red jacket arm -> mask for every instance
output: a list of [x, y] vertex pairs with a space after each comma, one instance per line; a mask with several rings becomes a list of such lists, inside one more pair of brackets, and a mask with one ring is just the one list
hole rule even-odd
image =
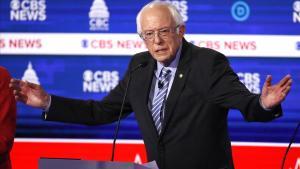
[[9, 87], [9, 82], [11, 78], [7, 70], [2, 67], [0, 67], [0, 155], [9, 152], [12, 146], [14, 138], [16, 127], [16, 102], [13, 95], [12, 91]]

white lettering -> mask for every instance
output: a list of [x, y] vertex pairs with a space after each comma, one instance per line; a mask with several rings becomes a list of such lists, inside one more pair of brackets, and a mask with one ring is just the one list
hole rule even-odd
[[30, 1], [25, 0], [21, 2], [21, 8], [24, 10], [29, 10], [30, 8]]
[[45, 11], [39, 11], [39, 20], [42, 21], [46, 20], [47, 17]]
[[258, 73], [254, 73], [244, 72], [246, 73], [239, 72], [238, 74], [237, 72], [238, 77], [239, 77], [241, 82], [246, 86], [249, 91], [253, 93], [258, 94], [261, 92], [260, 87], [260, 74]]
[[99, 88], [100, 86], [100, 91], [103, 92], [108, 92], [114, 88], [115, 87], [111, 85], [113, 84], [107, 82], [103, 82], [101, 83], [101, 82], [94, 85], [97, 85]]
[[27, 14], [28, 11], [24, 10], [25, 11], [19, 11], [19, 16], [20, 14], [19, 19], [19, 20], [24, 21], [28, 20], [27, 19], [26, 15], [27, 17], [26, 13]]
[[297, 158], [297, 159], [294, 169], [300, 169], [300, 158]]
[[12, 0], [10, 4], [11, 9], [10, 14], [10, 18], [11, 20], [20, 21], [42, 21], [46, 20], [47, 16], [46, 15], [46, 1], [44, 0], [26, 0], [20, 1]]
[[99, 71], [99, 70], [94, 72], [90, 70], [87, 70], [83, 72], [83, 92], [108, 92], [112, 90], [112, 89], [116, 87], [119, 81], [119, 72], [117, 71]]
[[92, 86], [92, 82], [88, 82], [84, 81], [83, 84], [83, 92], [92, 92], [93, 91], [92, 88], [93, 90]]
[[10, 13], [10, 20], [19, 20], [19, 11], [17, 11], [11, 10]]
[[293, 22], [295, 23], [299, 22], [300, 24], [300, 12], [294, 12], [293, 15]]
[[134, 163], [138, 164], [142, 164], [142, 162], [141, 158], [139, 154], [136, 154], [134, 161]]
[[27, 15], [28, 20], [33, 21], [33, 20], [37, 20], [38, 16], [38, 11], [33, 11], [29, 12], [28, 10]]
[[39, 9], [45, 11], [46, 7], [46, 5], [45, 1], [42, 1], [42, 0], [38, 2], [39, 6]]
[[32, 0], [30, 4], [30, 9], [33, 10], [38, 10], [39, 9], [38, 2], [36, 0]]

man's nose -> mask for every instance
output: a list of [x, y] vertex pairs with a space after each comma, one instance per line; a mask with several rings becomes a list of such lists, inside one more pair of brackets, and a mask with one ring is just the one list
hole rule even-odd
[[155, 32], [154, 35], [154, 42], [155, 44], [159, 44], [163, 41], [162, 40], [158, 32]]

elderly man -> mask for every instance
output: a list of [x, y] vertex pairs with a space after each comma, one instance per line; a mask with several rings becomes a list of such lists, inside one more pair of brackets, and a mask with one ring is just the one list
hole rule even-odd
[[267, 77], [261, 95], [256, 95], [249, 92], [232, 70], [225, 56], [211, 49], [201, 48], [195, 46], [184, 39], [185, 27], [182, 18], [174, 6], [167, 3], [154, 1], [144, 6], [137, 16], [137, 30], [149, 51], [134, 55], [129, 65], [127, 73], [117, 86], [101, 101], [87, 101], [71, 99], [48, 94], [39, 86], [30, 83], [12, 79], [11, 86], [14, 90], [16, 99], [35, 107], [46, 109], [45, 120], [57, 121], [92, 125], [110, 123], [116, 121], [121, 107], [122, 99], [128, 86], [128, 91], [124, 106], [124, 117], [134, 111], [147, 149], [148, 160], [156, 160], [160, 169], [205, 169], [234, 168], [231, 152], [231, 146], [227, 128], [227, 113], [230, 108], [239, 109], [247, 121], [269, 121], [283, 115], [280, 105], [290, 90], [292, 81], [289, 75], [285, 76], [277, 85], [271, 85], [271, 76]]
[[15, 131], [16, 129], [16, 104], [12, 90], [9, 89], [9, 83], [11, 78], [7, 70], [4, 68], [0, 66], [0, 169], [11, 169], [10, 155], [9, 154], [13, 144]]

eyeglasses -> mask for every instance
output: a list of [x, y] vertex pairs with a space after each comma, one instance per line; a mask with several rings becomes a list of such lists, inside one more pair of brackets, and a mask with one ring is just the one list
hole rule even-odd
[[156, 33], [160, 38], [165, 39], [167, 39], [172, 32], [173, 34], [180, 25], [175, 26], [177, 27], [169, 27], [163, 28], [156, 30], [150, 30], [142, 32], [140, 35], [141, 38], [146, 41], [153, 41], [155, 37]]

